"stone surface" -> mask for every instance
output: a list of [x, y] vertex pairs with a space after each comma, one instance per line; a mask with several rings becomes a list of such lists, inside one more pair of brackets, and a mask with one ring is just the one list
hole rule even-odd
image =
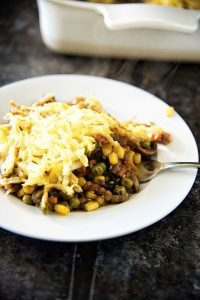
[[[0, 299], [5, 300], [78, 300], [82, 299], [95, 300], [164, 299], [200, 299], [200, 176], [198, 175], [192, 190], [181, 205], [167, 217], [148, 228], [127, 236], [105, 241], [89, 243], [55, 243], [40, 241], [19, 236], [1, 229], [0, 234]], [[88, 58], [55, 54], [49, 51], [42, 43], [39, 30], [36, 3], [32, 0], [10, 1], [6, 0], [1, 8], [0, 27], [0, 86], [21, 79], [45, 74], [68, 73], [97, 75], [117, 79], [140, 87], [149, 91], [175, 107], [176, 111], [183, 117], [190, 127], [200, 148], [200, 64], [182, 64], [158, 62], [149, 62], [106, 58]]]

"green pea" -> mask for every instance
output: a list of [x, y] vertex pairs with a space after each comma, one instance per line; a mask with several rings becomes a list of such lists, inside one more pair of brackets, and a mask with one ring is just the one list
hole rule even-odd
[[38, 191], [34, 191], [32, 194], [32, 200], [35, 204], [39, 204], [41, 201], [43, 194], [43, 190], [36, 190]]
[[20, 189], [17, 193], [17, 197], [19, 198], [23, 198], [24, 194], [25, 194], [23, 190], [24, 189]]
[[131, 188], [133, 185], [133, 180], [132, 180], [128, 178], [123, 178], [122, 180], [122, 184], [127, 190], [131, 189]]
[[144, 144], [143, 142], [144, 147], [150, 149], [151, 147], [151, 141], [147, 140], [145, 142], [144, 140]]
[[105, 183], [105, 176], [101, 176], [103, 175], [99, 176], [95, 176], [94, 178], [94, 182], [100, 185], [106, 184]]
[[43, 211], [43, 213], [47, 215], [47, 214], [51, 214], [50, 213], [53, 209], [53, 205], [52, 205], [49, 203], [47, 203], [46, 207]]
[[126, 191], [125, 187], [117, 185], [116, 185], [114, 189], [114, 192], [119, 195], [126, 195], [127, 194]]
[[106, 164], [103, 162], [97, 164], [99, 165], [103, 168], [103, 172], [105, 172], [107, 168]]
[[102, 166], [98, 164], [94, 166], [93, 166], [91, 170], [91, 173], [95, 176], [102, 175], [104, 172], [104, 170]]
[[22, 200], [25, 204], [30, 205], [32, 204], [32, 199], [30, 195], [26, 194], [25, 194], [22, 199]]
[[70, 206], [75, 209], [79, 207], [80, 205], [80, 200], [76, 197], [72, 197], [70, 200]]

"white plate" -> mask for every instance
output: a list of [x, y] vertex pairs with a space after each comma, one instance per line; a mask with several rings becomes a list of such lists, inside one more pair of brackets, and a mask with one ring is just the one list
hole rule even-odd
[[[168, 172], [162, 174], [152, 181], [144, 186], [140, 192], [125, 203], [104, 207], [90, 213], [80, 212], [71, 213], [68, 217], [53, 215], [44, 216], [38, 208], [32, 207], [24, 204], [12, 196], [6, 196], [2, 190], [0, 192], [0, 226], [10, 231], [30, 237], [54, 241], [88, 241], [104, 239], [119, 236], [133, 232], [148, 226], [156, 222], [164, 217], [176, 208], [183, 200], [190, 190], [194, 182], [197, 170], [177, 170]], [[132, 86], [119, 82], [107, 79], [88, 76], [66, 75], [54, 75], [24, 80], [4, 87], [0, 89], [0, 99], [1, 103], [0, 112], [0, 119], [9, 108], [8, 102], [12, 99], [21, 104], [29, 105], [46, 93], [53, 93], [58, 97], [56, 99], [70, 101], [75, 96], [80, 94], [86, 96], [93, 94], [100, 99], [105, 109], [116, 117], [121, 121], [128, 120], [136, 116], [140, 118], [153, 121], [164, 128], [171, 133], [173, 137], [173, 141], [170, 145], [159, 147], [159, 153], [158, 158], [162, 161], [198, 161], [198, 153], [196, 144], [193, 136], [190, 130], [184, 121], [177, 113], [171, 118], [165, 117], [166, 104], [154, 96], [144, 91]]]

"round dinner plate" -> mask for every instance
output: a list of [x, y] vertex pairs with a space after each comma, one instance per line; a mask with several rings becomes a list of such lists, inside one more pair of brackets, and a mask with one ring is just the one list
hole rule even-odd
[[[150, 182], [142, 186], [140, 192], [133, 196], [126, 202], [119, 204], [106, 206], [94, 211], [88, 213], [84, 212], [74, 212], [67, 216], [60, 216], [55, 214], [43, 215], [39, 209], [31, 206], [26, 205], [16, 198], [12, 196], [6, 196], [4, 191], [0, 189], [0, 226], [15, 233], [30, 237], [53, 241], [88, 241], [104, 239], [115, 237], [137, 231], [150, 225], [161, 219], [174, 210], [183, 200], [190, 190], [195, 180], [197, 171], [194, 169], [180, 169], [166, 172], [158, 176]], [[167, 131], [171, 133], [173, 140], [169, 145], [165, 146], [161, 145], [158, 149], [158, 159], [161, 161], [198, 161], [198, 155], [197, 146], [193, 136], [190, 130], [182, 118], [176, 113], [170, 118], [166, 116], [166, 110], [168, 105], [154, 96], [136, 87], [120, 82], [108, 79], [90, 76], [68, 75], [52, 75], [24, 80], [5, 86], [0, 89], [0, 120], [9, 109], [9, 101], [13, 100], [20, 104], [29, 105], [41, 98], [44, 94], [52, 93], [56, 95], [56, 99], [62, 101], [71, 101], [75, 96], [79, 95], [88, 96], [92, 94], [99, 99], [106, 111], [110, 113], [121, 121], [129, 120], [136, 117], [140, 120], [145, 121], [152, 121]]]

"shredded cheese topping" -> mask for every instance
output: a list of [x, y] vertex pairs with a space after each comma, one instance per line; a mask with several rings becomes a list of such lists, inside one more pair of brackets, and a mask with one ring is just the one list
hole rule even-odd
[[127, 130], [131, 131], [131, 132], [134, 136], [135, 137], [144, 140], [151, 140], [152, 138], [156, 139], [161, 133], [162, 135], [163, 130], [164, 129], [160, 128], [153, 123], [139, 124], [140, 123], [129, 122], [129, 121], [124, 124]]
[[[14, 109], [7, 113], [5, 118], [10, 122], [7, 124], [0, 125], [0, 161], [2, 178], [0, 180], [0, 185], [3, 186], [8, 178], [10, 183], [15, 183], [20, 182], [24, 185], [32, 186], [36, 185], [43, 186], [48, 197], [48, 189], [55, 188], [62, 191], [68, 195], [73, 195], [74, 192], [80, 192], [81, 188], [78, 184], [78, 179], [73, 173], [74, 170], [83, 166], [88, 167], [88, 156], [95, 148], [95, 134], [101, 133], [111, 142], [113, 142], [111, 135], [112, 131], [111, 128], [117, 126], [118, 122], [103, 111], [97, 100], [90, 97], [85, 100], [86, 107], [81, 108], [81, 103], [73, 105], [62, 102], [43, 101], [30, 107], [20, 106], [13, 102], [11, 103]], [[47, 200], [43, 199], [43, 208]]]

